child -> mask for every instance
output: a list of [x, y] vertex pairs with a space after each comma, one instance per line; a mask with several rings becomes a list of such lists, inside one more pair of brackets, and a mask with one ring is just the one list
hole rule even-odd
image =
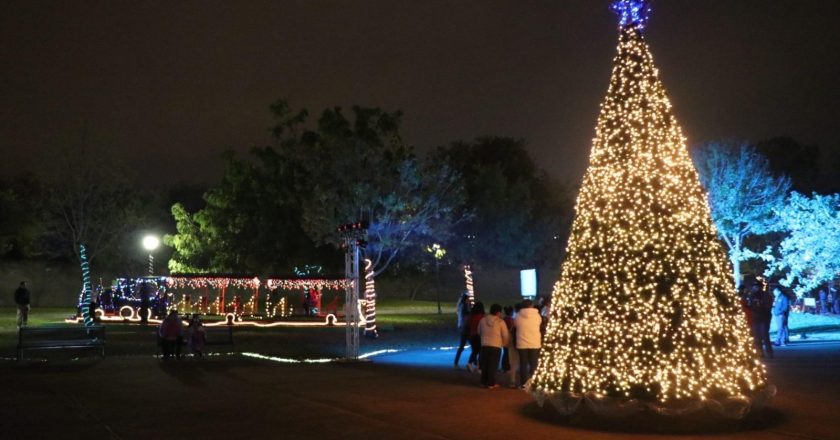
[[189, 339], [188, 344], [191, 351], [196, 357], [201, 358], [203, 357], [203, 350], [206, 340], [206, 332], [198, 314], [194, 314], [189, 324]]
[[[515, 347], [515, 334], [513, 326], [514, 322], [514, 307], [506, 306], [504, 310], [505, 315], [504, 320], [510, 335], [510, 342], [503, 350], [503, 357], [502, 361], [503, 371], [508, 374], [508, 386], [511, 388], [516, 388], [516, 372], [518, 371], [519, 363], [519, 357], [517, 349]], [[521, 307], [517, 303], [516, 308], [516, 312]]]

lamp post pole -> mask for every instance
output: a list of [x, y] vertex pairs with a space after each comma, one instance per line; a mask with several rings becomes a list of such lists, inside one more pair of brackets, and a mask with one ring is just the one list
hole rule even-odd
[[160, 240], [157, 236], [153, 235], [147, 235], [143, 238], [142, 243], [143, 247], [149, 252], [148, 269], [148, 276], [154, 276], [154, 262], [153, 251], [158, 248], [160, 244]]
[[439, 262], [440, 260], [436, 258], [435, 260], [436, 274], [436, 291], [437, 307], [437, 311], [439, 315], [442, 314], [442, 311], [440, 299], [440, 290], [439, 267]]
[[434, 243], [426, 248], [426, 251], [430, 253], [435, 260], [436, 278], [436, 292], [437, 306], [438, 314], [442, 314], [442, 310], [440, 300], [440, 287], [439, 270], [440, 260], [443, 259], [446, 254], [446, 250], [438, 243]]

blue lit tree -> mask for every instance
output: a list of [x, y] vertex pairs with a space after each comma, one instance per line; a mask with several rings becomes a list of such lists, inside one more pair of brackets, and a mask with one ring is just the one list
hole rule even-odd
[[771, 172], [768, 160], [753, 148], [742, 143], [710, 142], [694, 150], [693, 159], [699, 175], [702, 186], [707, 190], [712, 217], [717, 229], [718, 236], [726, 243], [736, 286], [740, 285], [741, 263], [753, 259], [772, 260], [770, 246], [759, 252], [754, 251], [746, 246], [745, 241], [748, 237], [780, 231], [784, 228], [776, 214], [783, 206], [791, 185], [790, 180], [786, 177], [774, 177]]
[[791, 287], [798, 296], [808, 293], [840, 273], [840, 194], [822, 195], [814, 193], [810, 197], [793, 191], [784, 207], [777, 211], [784, 229], [788, 231], [788, 235], [782, 242], [779, 248], [779, 257], [768, 267], [767, 276], [778, 272], [783, 273], [783, 278], [779, 281], [783, 286]]

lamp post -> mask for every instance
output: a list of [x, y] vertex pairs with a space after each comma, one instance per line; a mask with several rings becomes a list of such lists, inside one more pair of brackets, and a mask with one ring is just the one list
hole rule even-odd
[[148, 275], [153, 277], [154, 273], [154, 262], [153, 251], [157, 249], [160, 244], [160, 240], [157, 236], [153, 235], [147, 235], [143, 238], [142, 243], [143, 247], [149, 252], [149, 258]]
[[446, 254], [446, 250], [438, 243], [434, 243], [433, 245], [427, 247], [426, 250], [428, 252], [432, 255], [435, 261], [436, 277], [436, 294], [438, 314], [442, 314], [440, 299], [440, 289], [439, 270], [439, 266], [440, 262]]

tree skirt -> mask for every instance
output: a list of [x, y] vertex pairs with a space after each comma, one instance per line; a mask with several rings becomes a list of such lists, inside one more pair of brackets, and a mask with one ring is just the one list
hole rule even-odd
[[611, 417], [624, 417], [645, 411], [666, 416], [679, 416], [691, 413], [707, 408], [725, 417], [733, 419], [741, 419], [749, 412], [759, 409], [769, 402], [776, 394], [776, 387], [771, 384], [754, 391], [749, 397], [743, 396], [736, 396], [720, 399], [692, 400], [684, 400], [663, 403], [630, 398], [598, 397], [594, 393], [580, 394], [563, 392], [559, 393], [547, 393], [543, 390], [532, 389], [529, 384], [526, 388], [534, 397], [539, 406], [543, 406], [547, 400], [561, 415], [570, 415], [576, 412], [583, 403], [596, 414]]

